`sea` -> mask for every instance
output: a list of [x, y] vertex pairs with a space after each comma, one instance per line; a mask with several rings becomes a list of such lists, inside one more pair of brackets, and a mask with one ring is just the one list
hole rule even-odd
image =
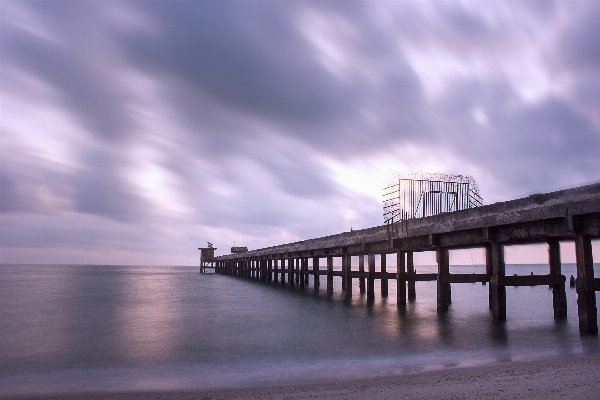
[[[552, 291], [548, 286], [524, 287], [507, 287], [507, 319], [505, 323], [494, 322], [488, 307], [488, 287], [480, 283], [453, 284], [450, 311], [442, 316], [436, 312], [436, 282], [416, 282], [416, 300], [401, 308], [396, 307], [396, 281], [389, 281], [389, 297], [380, 296], [380, 283], [376, 280], [376, 301], [369, 304], [355, 281], [351, 301], [344, 300], [340, 278], [336, 277], [334, 295], [327, 295], [323, 276], [320, 290], [314, 291], [312, 281], [304, 288], [216, 274], [200, 274], [198, 266], [36, 265], [0, 265], [0, 396], [122, 391], [176, 391], [311, 383], [359, 378], [370, 378], [432, 370], [581, 353], [600, 353], [599, 338], [579, 336], [575, 289], [569, 287], [568, 278], [575, 274], [575, 264], [563, 264], [563, 274], [567, 276], [568, 319], [560, 321], [553, 320]], [[506, 274], [548, 274], [549, 265], [507, 265]], [[486, 267], [479, 265], [450, 266], [450, 273], [483, 273]], [[418, 273], [435, 272], [436, 266], [416, 266]]]

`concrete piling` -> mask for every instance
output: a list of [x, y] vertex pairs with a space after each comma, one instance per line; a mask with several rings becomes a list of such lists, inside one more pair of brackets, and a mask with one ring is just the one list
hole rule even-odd
[[449, 252], [447, 248], [438, 248], [437, 253], [438, 272], [437, 279], [437, 311], [443, 313], [447, 311], [451, 302], [451, 287], [448, 280], [449, 270]]
[[375, 296], [374, 293], [375, 268], [375, 254], [369, 252], [368, 257], [368, 266], [367, 289], [367, 300], [371, 302], [374, 301]]
[[406, 270], [405, 256], [406, 252], [399, 250], [397, 252], [397, 272], [396, 276], [397, 288], [397, 305], [402, 306], [406, 305], [406, 281], [401, 278], [401, 274], [405, 274]]
[[[408, 301], [412, 301], [416, 300], [416, 294], [415, 281], [413, 280], [409, 280], [407, 286], [407, 291]], [[413, 253], [412, 251], [409, 251], [405, 254], [407, 254], [407, 273], [411, 274], [415, 274], [414, 262]]]
[[380, 256], [380, 269], [382, 273], [381, 284], [381, 293], [382, 297], [387, 297], [388, 295], [388, 279], [384, 276], [387, 271], [387, 254], [383, 253]]
[[359, 276], [360, 274], [359, 281], [359, 290], [361, 294], [366, 292], [365, 282], [364, 271], [365, 273], [364, 264], [364, 254], [360, 254], [359, 257]]
[[579, 330], [581, 335], [598, 335], [598, 330], [596, 296], [594, 285], [595, 281], [594, 276], [591, 238], [582, 234], [577, 233], [575, 237], [576, 260], [577, 268], [577, 279], [576, 283], [579, 324]]
[[327, 256], [327, 293], [329, 294], [333, 294], [334, 289], [333, 280], [333, 257], [331, 256]]
[[550, 271], [550, 275], [554, 280], [552, 284], [553, 298], [553, 303], [554, 319], [563, 319], [567, 318], [567, 303], [564, 277], [562, 275], [561, 268], [560, 247], [558, 239], [552, 238], [547, 241], [548, 245]]

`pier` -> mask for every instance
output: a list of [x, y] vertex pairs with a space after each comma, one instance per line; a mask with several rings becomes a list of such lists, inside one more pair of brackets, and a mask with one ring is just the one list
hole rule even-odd
[[[401, 221], [391, 224], [249, 251], [215, 257], [216, 273], [303, 287], [309, 284], [309, 276], [313, 275], [313, 288], [319, 291], [322, 276], [328, 293], [333, 293], [334, 278], [341, 279], [342, 290], [346, 298], [352, 296], [352, 287], [357, 279], [361, 293], [366, 293], [368, 302], [375, 299], [375, 280], [381, 280], [381, 296], [387, 296], [390, 280], [397, 285], [397, 306], [402, 307], [416, 298], [415, 281], [437, 281], [437, 313], [446, 313], [452, 300], [451, 284], [480, 282], [489, 285], [489, 307], [494, 321], [506, 321], [506, 286], [530, 286], [543, 285], [552, 287], [554, 318], [563, 320], [568, 315], [565, 287], [566, 277], [562, 275], [559, 241], [573, 241], [575, 245], [577, 275], [575, 281], [580, 335], [598, 335], [596, 292], [600, 290], [600, 278], [595, 278], [592, 253], [592, 240], [600, 237], [600, 183], [598, 183], [474, 208]], [[529, 275], [509, 276], [505, 274], [504, 247], [508, 245], [547, 243], [549, 250], [549, 270], [547, 275]], [[486, 272], [481, 274], [450, 274], [449, 250], [484, 247], [486, 256]], [[416, 273], [414, 267], [414, 252], [435, 251], [437, 258], [437, 273]], [[395, 254], [397, 273], [387, 272], [387, 254]], [[334, 271], [334, 257], [341, 259], [342, 271]], [[358, 270], [352, 270], [352, 257], [358, 257]], [[380, 268], [376, 273], [377, 260]]]

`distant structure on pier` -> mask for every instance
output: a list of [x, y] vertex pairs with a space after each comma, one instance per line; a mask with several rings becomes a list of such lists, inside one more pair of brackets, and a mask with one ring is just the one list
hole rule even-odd
[[246, 247], [231, 247], [231, 253], [234, 254], [246, 252], [248, 251], [248, 248]]
[[202, 248], [197, 248], [201, 251], [200, 260], [200, 273], [215, 273], [215, 259], [214, 253], [217, 248], [214, 248], [212, 243], [208, 242], [208, 247]]
[[446, 212], [451, 212], [481, 206], [483, 202], [476, 182], [473, 177], [468, 176], [440, 173], [415, 172], [405, 175], [397, 176], [395, 180], [383, 189], [383, 211], [384, 223], [390, 225], [405, 220], [430, 216]]

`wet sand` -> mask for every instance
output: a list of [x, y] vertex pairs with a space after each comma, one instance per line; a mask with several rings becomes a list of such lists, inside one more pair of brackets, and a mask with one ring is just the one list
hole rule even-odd
[[13, 398], [45, 399], [134, 400], [173, 399], [177, 400], [266, 399], [401, 399], [600, 399], [600, 355], [572, 355], [548, 358], [534, 361], [504, 362], [474, 367], [445, 369], [420, 373], [369, 379], [287, 386], [243, 388], [178, 392], [77, 393], [73, 394], [18, 397]]

